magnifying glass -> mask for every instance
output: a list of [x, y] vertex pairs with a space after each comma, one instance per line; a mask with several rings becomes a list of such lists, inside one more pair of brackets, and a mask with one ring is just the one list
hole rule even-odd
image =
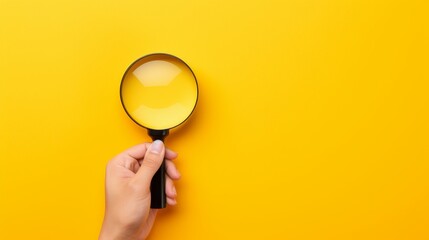
[[[186, 121], [192, 113], [195, 108], [198, 98], [198, 86], [196, 78], [192, 70], [184, 61], [177, 57], [169, 54], [161, 53], [155, 53], [141, 57], [131, 64], [126, 71], [123, 76], [120, 88], [120, 96], [123, 107], [129, 117], [137, 124], [147, 129], [149, 135], [153, 141], [158, 140], [163, 140], [168, 134], [170, 129], [175, 127]], [[151, 182], [151, 208], [166, 208], [165, 180], [165, 163], [163, 162], [160, 168], [154, 176]]]

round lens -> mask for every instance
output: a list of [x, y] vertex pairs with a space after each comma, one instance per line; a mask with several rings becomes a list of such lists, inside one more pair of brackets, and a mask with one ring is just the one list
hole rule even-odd
[[122, 103], [127, 113], [135, 122], [144, 127], [150, 129], [159, 130], [170, 129], [184, 122], [192, 113], [197, 101], [198, 95], [198, 89], [196, 79], [191, 69], [181, 60], [174, 56], [166, 54], [152, 54], [141, 58], [134, 62], [127, 70], [123, 77], [120, 91]]

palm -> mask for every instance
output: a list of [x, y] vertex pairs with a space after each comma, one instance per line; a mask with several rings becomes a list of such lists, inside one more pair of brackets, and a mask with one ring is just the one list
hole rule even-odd
[[155, 220], [156, 216], [158, 210], [156, 209], [151, 209], [149, 213], [148, 217], [146, 220], [143, 224], [143, 229], [139, 237], [139, 239], [146, 239], [148, 236], [151, 230]]

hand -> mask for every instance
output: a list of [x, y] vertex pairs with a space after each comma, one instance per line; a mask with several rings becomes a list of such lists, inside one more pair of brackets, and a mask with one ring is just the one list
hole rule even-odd
[[150, 209], [151, 196], [150, 191], [150, 187], [151, 179], [159, 168], [165, 156], [166, 176], [166, 187], [167, 203], [170, 205], [176, 205], [176, 192], [173, 181], [179, 179], [180, 175], [172, 161], [177, 157], [177, 153], [165, 148], [162, 141], [157, 140], [152, 143], [146, 143], [135, 146], [114, 157], [108, 164], [106, 168], [106, 183], [105, 181], [106, 203], [105, 214], [99, 240], [108, 240], [112, 239], [119, 240], [125, 239], [130, 240], [139, 239], [145, 239], [148, 235], [153, 225], [157, 213], [157, 209]]

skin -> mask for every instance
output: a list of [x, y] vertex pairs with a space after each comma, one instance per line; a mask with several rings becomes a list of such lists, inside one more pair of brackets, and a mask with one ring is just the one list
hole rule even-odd
[[166, 187], [167, 203], [170, 205], [175, 205], [177, 196], [173, 180], [178, 180], [180, 175], [172, 161], [177, 157], [177, 153], [165, 148], [162, 142], [158, 140], [151, 143], [145, 143], [132, 147], [113, 158], [108, 164], [106, 168], [106, 205], [105, 214], [99, 240], [137, 240], [146, 239], [150, 232], [157, 214], [158, 209], [150, 209], [151, 196], [150, 193], [150, 183], [153, 176], [161, 164], [164, 157], [166, 162]]

